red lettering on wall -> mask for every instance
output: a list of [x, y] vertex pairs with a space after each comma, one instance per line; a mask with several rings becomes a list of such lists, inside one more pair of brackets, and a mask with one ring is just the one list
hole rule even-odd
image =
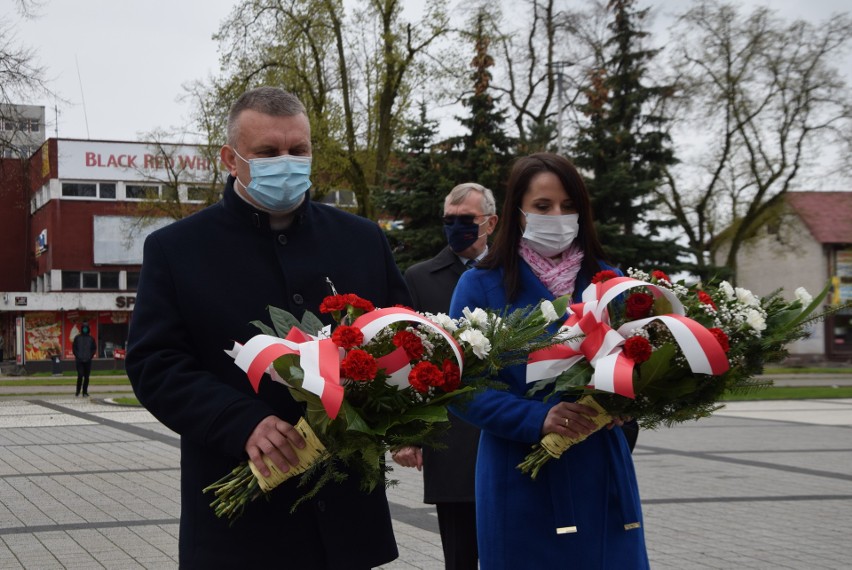
[[85, 155], [85, 163], [87, 167], [90, 166], [95, 166], [96, 162], [96, 160], [95, 153], [91, 152], [86, 152]]

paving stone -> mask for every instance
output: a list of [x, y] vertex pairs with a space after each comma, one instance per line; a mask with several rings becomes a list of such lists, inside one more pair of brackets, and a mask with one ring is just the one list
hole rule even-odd
[[[653, 569], [794, 568], [846, 568], [852, 556], [852, 473], [852, 399], [799, 402], [746, 402], [729, 404], [712, 418], [672, 428], [641, 432], [634, 457], [642, 500], [649, 555]], [[179, 452], [176, 435], [143, 410], [110, 409], [93, 398], [85, 401], [64, 397], [30, 401], [0, 401], [0, 557], [1, 569], [100, 568], [176, 568], [179, 512]], [[444, 566], [434, 507], [422, 504], [422, 473], [396, 466], [391, 476], [400, 483], [388, 491], [401, 558], [384, 566], [384, 570], [441, 570]]]

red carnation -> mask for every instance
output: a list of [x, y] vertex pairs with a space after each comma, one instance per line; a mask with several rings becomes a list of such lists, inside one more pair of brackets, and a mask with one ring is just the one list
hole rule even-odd
[[671, 283], [671, 280], [667, 274], [659, 270], [656, 270], [652, 271], [651, 275], [658, 280], [664, 280], [670, 283]]
[[703, 291], [698, 291], [698, 298], [701, 303], [711, 306], [715, 310], [717, 310], [717, 307], [709, 294]]
[[649, 316], [654, 303], [654, 298], [650, 295], [646, 293], [633, 293], [628, 298], [626, 304], [626, 316], [630, 319], [637, 319]]
[[332, 296], [327, 296], [321, 303], [319, 309], [321, 313], [329, 313], [337, 311], [341, 311], [345, 309], [347, 304], [347, 300], [345, 295], [336, 295]]
[[443, 383], [440, 387], [446, 392], [452, 392], [459, 388], [461, 379], [459, 367], [450, 359], [445, 359], [442, 366], [443, 376]]
[[616, 272], [612, 270], [604, 270], [596, 273], [592, 278], [591, 283], [595, 284], [601, 282], [614, 278], [618, 276]]
[[650, 357], [652, 353], [652, 348], [649, 341], [643, 337], [639, 336], [635, 336], [628, 338], [623, 346], [623, 353], [637, 364], [647, 361]]
[[365, 312], [369, 312], [375, 309], [373, 303], [358, 296], [354, 294], [348, 294], [344, 295], [346, 303], [350, 305], [356, 309], [359, 309]]
[[347, 349], [353, 348], [362, 344], [364, 340], [364, 336], [361, 330], [356, 327], [346, 325], [342, 325], [337, 327], [333, 333], [331, 338], [335, 345], [342, 348]]
[[729, 339], [725, 332], [719, 328], [708, 328], [709, 331], [716, 339], [725, 353], [729, 352], [730, 348]]
[[419, 360], [423, 357], [424, 349], [421, 339], [413, 333], [405, 330], [401, 330], [396, 333], [393, 338], [393, 344], [398, 347], [402, 347], [410, 360]]
[[378, 365], [374, 357], [368, 353], [360, 349], [352, 349], [346, 356], [341, 363], [341, 371], [344, 377], [357, 381], [370, 381], [374, 379], [378, 371]]
[[414, 366], [409, 374], [408, 379], [411, 386], [417, 391], [421, 393], [426, 393], [431, 386], [439, 386], [444, 382], [444, 378], [440, 369], [433, 364], [427, 361], [423, 361], [418, 363]]

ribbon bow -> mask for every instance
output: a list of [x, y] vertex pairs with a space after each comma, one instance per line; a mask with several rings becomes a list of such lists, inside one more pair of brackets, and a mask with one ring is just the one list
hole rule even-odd
[[[582, 294], [582, 302], [569, 306], [570, 315], [563, 328], [562, 334], [570, 339], [564, 343], [531, 353], [529, 357], [526, 375], [526, 383], [552, 378], [571, 368], [574, 364], [586, 358], [594, 369], [589, 387], [634, 398], [633, 381], [634, 361], [623, 353], [622, 347], [629, 333], [655, 320], [667, 326], [686, 358], [691, 370], [696, 373], [719, 375], [729, 369], [729, 363], [718, 341], [705, 327], [685, 316], [685, 310], [679, 299], [669, 290], [650, 283], [627, 277], [619, 277], [589, 285]], [[637, 287], [647, 287], [655, 297], [663, 296], [671, 304], [672, 313], [627, 322], [616, 330], [611, 329], [607, 305], [624, 292]]]
[[[266, 372], [275, 381], [288, 384], [275, 370], [273, 364], [276, 359], [289, 354], [299, 355], [299, 366], [303, 371], [304, 377], [302, 387], [319, 397], [330, 419], [336, 419], [342, 404], [344, 389], [340, 379], [340, 364], [346, 352], [335, 345], [331, 339], [308, 335], [293, 326], [284, 339], [264, 334], [254, 336], [244, 345], [235, 342], [232, 350], [225, 352], [234, 358], [235, 364], [245, 371], [254, 390], [258, 393], [260, 380]], [[362, 346], [368, 343], [383, 329], [397, 322], [404, 321], [414, 322], [432, 329], [448, 341], [461, 371], [463, 367], [463, 354], [456, 340], [445, 330], [416, 312], [403, 308], [397, 307], [373, 310], [360, 316], [351, 325], [360, 328], [364, 336]], [[389, 377], [388, 383], [401, 387], [406, 386], [411, 368], [408, 356], [401, 347], [377, 359], [378, 367], [385, 370]]]

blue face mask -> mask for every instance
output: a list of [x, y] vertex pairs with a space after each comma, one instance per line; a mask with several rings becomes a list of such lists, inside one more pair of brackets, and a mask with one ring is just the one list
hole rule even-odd
[[298, 205], [303, 196], [311, 186], [310, 178], [312, 157], [285, 155], [266, 158], [255, 158], [247, 160], [234, 150], [235, 155], [250, 166], [251, 181], [247, 186], [237, 178], [237, 182], [244, 187], [248, 195], [264, 209], [274, 212], [283, 212], [291, 210]]
[[[479, 233], [480, 227], [488, 221], [488, 217], [480, 224], [473, 222], [474, 216], [445, 216], [444, 231], [449, 245], [452, 251], [459, 253], [469, 248], [483, 235]], [[463, 220], [468, 217], [471, 221]], [[451, 221], [451, 223], [446, 222]]]

